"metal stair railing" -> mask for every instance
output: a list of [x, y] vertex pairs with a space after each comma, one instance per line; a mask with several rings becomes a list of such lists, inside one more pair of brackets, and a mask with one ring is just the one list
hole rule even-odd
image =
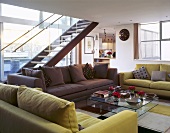
[[28, 42], [38, 35], [43, 31], [48, 28], [61, 18], [63, 17], [63, 15], [61, 16], [55, 20], [47, 26], [40, 31], [36, 34], [26, 41], [21, 45], [14, 50], [13, 52], [17, 52], [15, 51], [17, 50], [23, 46]]
[[34, 29], [43, 23], [47, 20], [51, 18], [51, 17], [55, 15], [56, 14], [53, 14], [47, 18], [35, 26], [30, 30], [29, 30], [16, 39], [10, 43], [6, 46], [1, 49], [1, 51], [2, 51], [13, 44], [14, 43], [26, 35]]

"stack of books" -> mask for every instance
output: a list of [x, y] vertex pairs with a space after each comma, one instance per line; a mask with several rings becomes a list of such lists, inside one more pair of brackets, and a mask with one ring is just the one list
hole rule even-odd
[[100, 91], [102, 90], [98, 91], [97, 91], [92, 94], [91, 99], [94, 100], [98, 101], [105, 102], [109, 95], [109, 91], [107, 90]]

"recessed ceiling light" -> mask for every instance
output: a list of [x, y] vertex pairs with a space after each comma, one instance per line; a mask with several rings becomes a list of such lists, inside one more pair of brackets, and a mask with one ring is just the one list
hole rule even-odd
[[166, 18], [168, 17], [167, 15]]
[[130, 21], [132, 21], [131, 19]]
[[120, 23], [119, 21], [118, 23]]

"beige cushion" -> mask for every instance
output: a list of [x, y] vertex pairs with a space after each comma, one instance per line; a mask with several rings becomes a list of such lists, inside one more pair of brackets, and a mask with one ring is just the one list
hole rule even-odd
[[167, 90], [170, 91], [170, 82], [168, 81], [158, 81], [156, 82], [152, 82], [150, 86], [151, 89], [163, 90]]
[[146, 87], [149, 88], [151, 83], [154, 82], [150, 80], [138, 79], [127, 79], [127, 81], [126, 79], [124, 83], [127, 85], [134, 86]]
[[48, 76], [51, 80], [50, 84], [49, 85], [49, 86], [53, 86], [61, 84], [65, 84], [64, 83], [62, 72], [60, 68], [54, 67], [43, 67], [43, 69]]
[[67, 101], [46, 93], [36, 90], [31, 89], [24, 87], [20, 87], [18, 91], [18, 106], [23, 109], [27, 111], [43, 118], [50, 121], [69, 129], [74, 133], [78, 131], [78, 126], [74, 103], [72, 102]]
[[154, 81], [165, 81], [166, 79], [166, 71], [152, 71], [152, 73], [151, 80]]
[[15, 106], [19, 105], [17, 103], [17, 91], [19, 87], [17, 86], [4, 84], [0, 83], [0, 99], [13, 105]]
[[87, 80], [84, 76], [83, 74], [82, 67], [70, 65], [69, 68], [70, 73], [72, 81], [72, 82], [76, 83], [77, 82]]
[[160, 67], [160, 71], [166, 71], [166, 80], [169, 81], [170, 81], [170, 77], [167, 75], [170, 74], [170, 65], [168, 64], [161, 64]]

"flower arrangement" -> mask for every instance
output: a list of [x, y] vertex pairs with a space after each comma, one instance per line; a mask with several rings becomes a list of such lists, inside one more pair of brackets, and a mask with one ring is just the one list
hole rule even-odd
[[121, 96], [119, 92], [113, 92], [112, 95], [113, 96], [116, 98], [120, 98], [120, 96]]
[[135, 91], [135, 86], [129, 86], [129, 88], [128, 89], [132, 91]]
[[139, 91], [137, 94], [141, 97], [143, 97], [145, 94], [145, 92], [143, 91]]
[[106, 53], [109, 55], [111, 55], [113, 53], [109, 51], [109, 52]]
[[116, 89], [112, 86], [110, 86], [108, 90], [110, 91], [114, 91]]

